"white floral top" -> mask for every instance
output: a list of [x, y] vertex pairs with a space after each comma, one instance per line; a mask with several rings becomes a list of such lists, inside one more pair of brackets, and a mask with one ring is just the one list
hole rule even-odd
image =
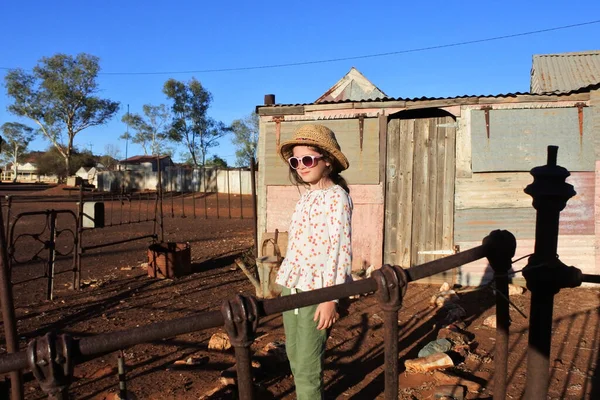
[[288, 234], [289, 239], [286, 256], [282, 263], [277, 276], [276, 282], [283, 286], [307, 291], [340, 284], [351, 280], [351, 264], [352, 260], [351, 239], [351, 220], [353, 204], [349, 195], [339, 184], [326, 189], [308, 190], [302, 195], [295, 208]]

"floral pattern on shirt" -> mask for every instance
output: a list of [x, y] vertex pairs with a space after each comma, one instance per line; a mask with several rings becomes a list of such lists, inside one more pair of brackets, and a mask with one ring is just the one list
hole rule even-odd
[[352, 259], [351, 234], [352, 201], [347, 192], [337, 184], [327, 189], [309, 190], [304, 193], [296, 205], [288, 233], [289, 240], [286, 255], [279, 270], [276, 281], [281, 285], [290, 288], [296, 288], [304, 291], [318, 289], [343, 283], [350, 280]]

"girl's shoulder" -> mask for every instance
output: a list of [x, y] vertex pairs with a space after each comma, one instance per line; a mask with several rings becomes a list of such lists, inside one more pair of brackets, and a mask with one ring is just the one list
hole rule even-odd
[[345, 191], [342, 187], [337, 184], [323, 191], [323, 194], [326, 200], [336, 200], [344, 202], [352, 203], [352, 201], [349, 193]]

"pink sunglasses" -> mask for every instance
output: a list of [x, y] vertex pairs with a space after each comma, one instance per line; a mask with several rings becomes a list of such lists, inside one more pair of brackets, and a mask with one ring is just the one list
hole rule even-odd
[[312, 168], [318, 163], [318, 159], [322, 158], [322, 155], [306, 155], [301, 157], [292, 157], [288, 158], [288, 163], [292, 169], [298, 169], [301, 163], [305, 168]]

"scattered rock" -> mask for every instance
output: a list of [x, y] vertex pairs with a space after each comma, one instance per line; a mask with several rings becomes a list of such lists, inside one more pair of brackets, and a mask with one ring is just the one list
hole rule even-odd
[[458, 345], [467, 345], [472, 341], [472, 336], [453, 325], [448, 326], [443, 328], [439, 330], [437, 338], [440, 339], [447, 339], [452, 342], [455, 346]]
[[464, 308], [457, 304], [453, 303], [448, 303], [450, 304], [445, 304], [443, 308], [447, 311], [447, 313], [443, 321], [444, 324], [450, 324], [456, 321], [461, 320], [466, 317], [466, 312]]
[[449, 351], [452, 347], [452, 343], [448, 340], [444, 338], [440, 339], [430, 342], [421, 349], [418, 353], [418, 357], [423, 358], [431, 355], [437, 353], [443, 353]]
[[131, 271], [133, 268], [130, 266], [124, 266], [126, 267], [121, 267], [120, 270], [123, 271]]
[[287, 356], [284, 342], [271, 342], [266, 344], [263, 348], [257, 351], [256, 355], [260, 356], [269, 357], [273, 358], [276, 362], [284, 363], [282, 362], [287, 362]]
[[213, 350], [224, 351], [229, 350], [232, 346], [229, 339], [228, 335], [224, 332], [218, 332], [213, 334], [209, 340], [208, 349]]
[[432, 296], [430, 303], [433, 306], [442, 307], [448, 304], [456, 302], [460, 299], [454, 290], [448, 290]]
[[434, 399], [445, 399], [464, 400], [465, 398], [466, 387], [461, 385], [442, 385], [435, 388]]
[[483, 355], [476, 352], [469, 352], [468, 356], [466, 356], [470, 359], [479, 363], [490, 363], [493, 361], [493, 357], [491, 355], [487, 354], [483, 354]]
[[521, 286], [511, 284], [508, 285], [508, 290], [509, 296], [518, 295], [520, 295], [524, 293], [525, 290], [526, 289]]
[[208, 356], [204, 356], [202, 357], [189, 357], [185, 360], [178, 360], [173, 363], [172, 367], [179, 369], [191, 368], [201, 366], [206, 364], [210, 361]]
[[466, 387], [469, 392], [478, 393], [485, 389], [490, 378], [490, 374], [485, 372], [477, 372], [472, 374], [454, 370], [452, 372], [446, 371], [434, 371], [434, 378], [440, 383], [448, 385], [462, 385]]
[[[119, 392], [115, 392], [113, 393], [108, 393], [105, 395], [101, 395], [97, 398], [108, 400], [120, 400], [121, 398]], [[137, 398], [134, 394], [129, 391], [127, 391], [126, 400], [137, 400]]]
[[407, 372], [426, 372], [453, 367], [454, 365], [453, 361], [447, 354], [443, 353], [436, 353], [429, 356], [405, 361], [405, 367]]
[[141, 263], [139, 267], [143, 269], [147, 269], [149, 265], [149, 263], [148, 262], [145, 262]]
[[483, 325], [491, 328], [496, 329], [497, 325], [496, 320], [496, 315], [494, 314], [495, 315], [491, 315], [488, 317], [483, 321]]

